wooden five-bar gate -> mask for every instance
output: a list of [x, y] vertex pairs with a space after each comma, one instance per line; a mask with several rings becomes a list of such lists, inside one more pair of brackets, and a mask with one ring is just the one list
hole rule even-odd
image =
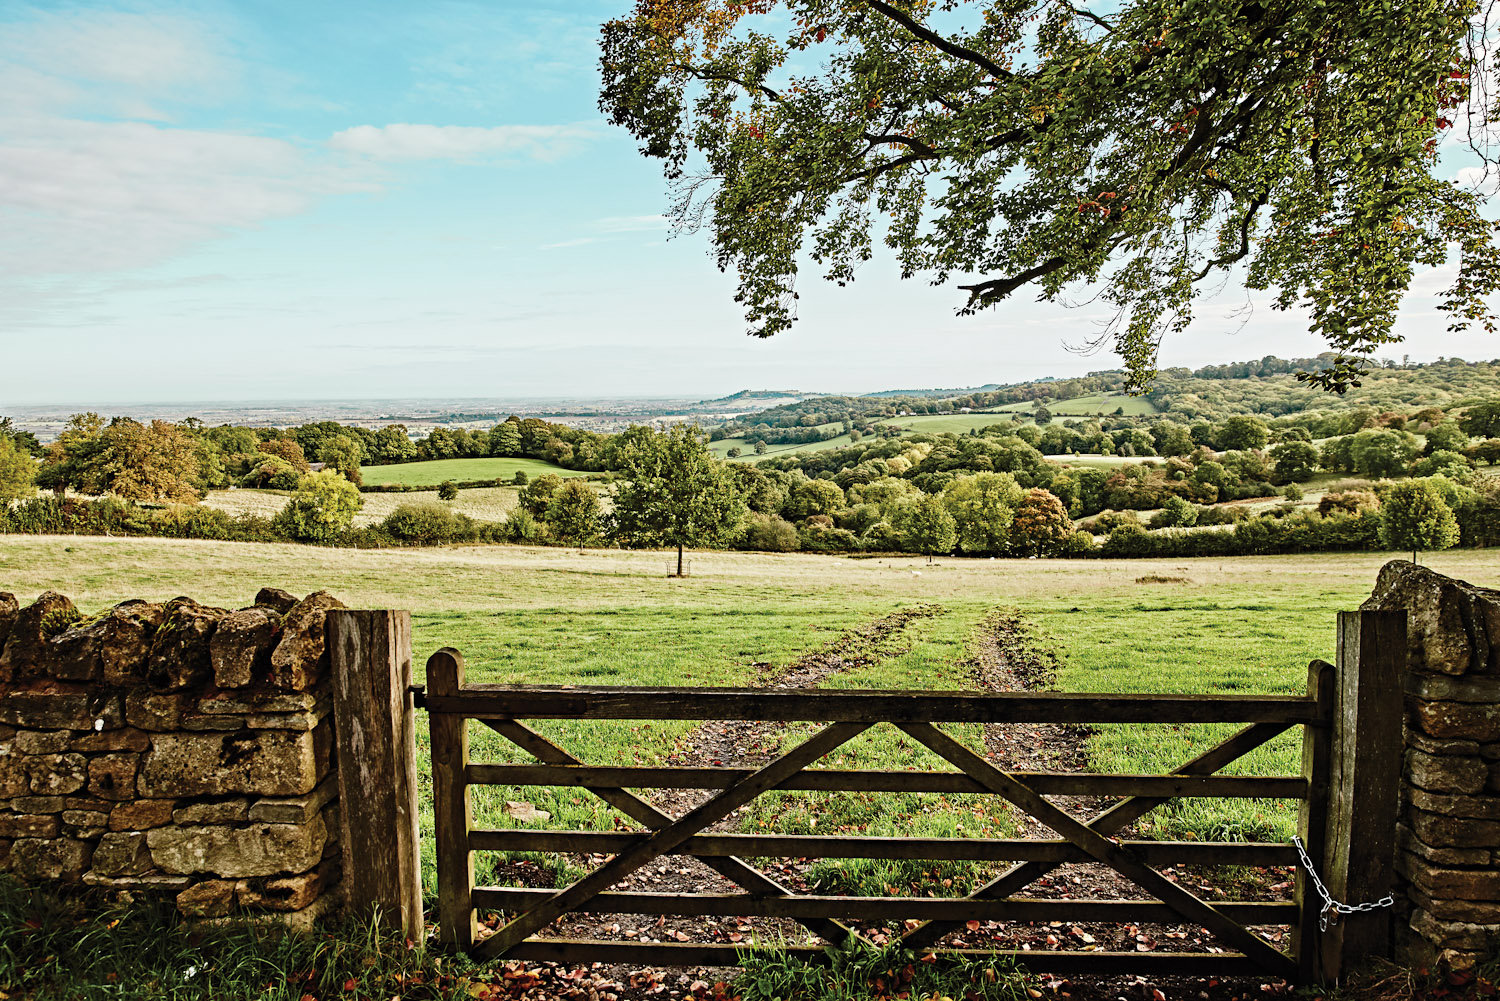
[[[1300, 834], [1334, 894], [1356, 895], [1389, 883], [1400, 734], [1398, 670], [1405, 654], [1404, 614], [1366, 612], [1341, 615], [1338, 664], [1310, 664], [1306, 694], [1279, 696], [1150, 695], [509, 686], [466, 684], [461, 654], [445, 648], [428, 659], [426, 687], [413, 686], [416, 706], [430, 713], [441, 938], [478, 958], [682, 965], [733, 965], [750, 944], [578, 940], [538, 935], [569, 912], [789, 918], [835, 945], [858, 933], [848, 920], [895, 922], [906, 928], [901, 944], [927, 953], [1009, 957], [1032, 970], [1058, 973], [1263, 974], [1304, 982], [1335, 976], [1347, 958], [1389, 948], [1389, 914], [1353, 915], [1320, 931], [1321, 901], [1300, 866], [1293, 901], [1209, 902], [1158, 870], [1165, 866], [1296, 865], [1292, 844], [1120, 840], [1115, 835], [1154, 808], [1178, 797], [1274, 798], [1300, 801]], [[710, 827], [770, 789], [997, 794], [1059, 835], [1054, 839], [987, 839], [704, 833]], [[1141, 775], [1004, 771], [940, 727], [944, 723], [1005, 724], [1029, 722], [1088, 724], [1244, 724], [1241, 730], [1166, 774]], [[824, 724], [807, 739], [758, 767], [599, 767], [587, 765], [522, 722], [534, 720], [734, 720]], [[795, 893], [744, 859], [761, 857], [968, 860], [1012, 865], [968, 897], [855, 897]], [[1222, 952], [997, 951], [941, 948], [943, 937], [969, 921], [1175, 923], [1205, 928]], [[487, 785], [584, 788], [646, 829], [637, 833], [474, 828], [469, 790]], [[535, 851], [609, 856], [598, 868], [559, 891], [473, 885], [475, 851]], [[955, 767], [956, 771], [845, 770], [810, 767], [850, 739], [876, 726], [896, 728]], [[615, 892], [609, 888], [664, 855], [692, 855], [742, 888], [738, 894]], [[1019, 892], [1062, 864], [1096, 862], [1118, 872], [1152, 899], [1090, 900], [1025, 897]], [[1218, 774], [1226, 767], [1289, 729], [1302, 728], [1301, 774], [1264, 777]], [[467, 728], [470, 719], [482, 722], [535, 759], [533, 764], [489, 764], [470, 761]], [[629, 789], [717, 789], [716, 794], [681, 817], [672, 817]], [[1119, 801], [1085, 822], [1047, 800], [1054, 795], [1114, 797]], [[502, 911], [509, 920], [486, 938], [479, 935], [478, 910]], [[1254, 929], [1287, 926], [1286, 953]], [[777, 947], [812, 959], [824, 954], [821, 946]]]

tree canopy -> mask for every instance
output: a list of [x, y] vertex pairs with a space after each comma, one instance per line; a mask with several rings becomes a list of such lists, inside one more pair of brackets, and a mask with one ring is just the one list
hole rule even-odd
[[746, 507], [733, 475], [710, 453], [697, 429], [676, 425], [663, 433], [637, 425], [618, 436], [616, 457], [623, 481], [615, 486], [613, 518], [617, 536], [627, 545], [665, 545], [677, 548], [677, 576], [683, 573], [683, 550], [685, 546], [721, 544], [736, 532]]
[[1477, 193], [1433, 175], [1439, 149], [1481, 73], [1482, 47], [1469, 45], [1474, 0], [1421, 0], [1395, 8], [1346, 0], [1124, 0], [1104, 14], [1064, 0], [638, 0], [634, 12], [603, 26], [601, 109], [638, 139], [643, 153], [664, 160], [679, 225], [709, 228], [719, 267], [736, 271], [751, 334], [770, 337], [793, 324], [799, 259], [809, 255], [830, 280], [845, 285], [883, 240], [907, 276], [958, 286], [960, 314], [992, 306], [1025, 289], [1055, 301], [1091, 285], [1116, 314], [1098, 338], [1122, 355], [1134, 391], [1150, 383], [1162, 334], [1186, 327], [1201, 289], [1231, 278], [1273, 293], [1276, 308], [1306, 307], [1313, 327], [1337, 353], [1334, 363], [1303, 376], [1331, 390], [1356, 385], [1377, 346], [1400, 339], [1391, 324], [1418, 267], [1458, 263], [1442, 305], [1454, 328], [1495, 326], [1484, 297], [1500, 286], [1500, 255]]

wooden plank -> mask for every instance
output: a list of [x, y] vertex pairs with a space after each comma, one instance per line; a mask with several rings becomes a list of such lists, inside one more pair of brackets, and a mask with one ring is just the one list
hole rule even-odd
[[1255, 934], [1145, 864], [1137, 856], [1061, 810], [931, 724], [907, 723], [901, 729], [933, 751], [990, 787], [996, 793], [1026, 810], [1029, 814], [1173, 908], [1186, 919], [1207, 928], [1228, 946], [1239, 950], [1262, 965], [1267, 972], [1290, 979], [1296, 976], [1296, 966], [1286, 956]]
[[[830, 835], [710, 834], [690, 837], [674, 853], [708, 860], [725, 857], [816, 858], [873, 858], [927, 860], [963, 860], [997, 862], [1033, 861], [1057, 864], [1091, 861], [1091, 856], [1067, 840], [1048, 839], [916, 838]], [[644, 833], [598, 832], [523, 829], [471, 830], [469, 843], [472, 850], [518, 852], [558, 852], [580, 854], [616, 854], [630, 849], [649, 836]], [[1153, 865], [1292, 865], [1298, 860], [1294, 847], [1280, 843], [1238, 843], [1129, 841], [1121, 843]]]
[[[1197, 797], [1303, 799], [1308, 782], [1301, 776], [1199, 776], [1038, 772], [1014, 772], [1015, 776], [1043, 795], [1148, 796], [1166, 798]], [[729, 767], [616, 767], [488, 764], [470, 764], [465, 775], [470, 785], [553, 786], [596, 786], [614, 788], [723, 788], [748, 775], [752, 769]], [[793, 777], [780, 787], [787, 790], [882, 791], [956, 793], [988, 793], [984, 786], [965, 774], [951, 772], [810, 769]]]
[[[440, 934], [442, 944], [464, 951], [472, 950], [477, 934], [477, 918], [472, 899], [474, 857], [468, 843], [472, 820], [471, 796], [464, 776], [469, 754], [467, 720], [459, 716], [432, 716], [430, 720]], [[426, 666], [429, 692], [456, 692], [464, 686], [464, 659], [456, 649], [444, 648], [431, 655]]]
[[799, 721], [855, 722], [1094, 723], [1301, 722], [1315, 716], [1316, 706], [1304, 696], [1120, 695], [1065, 693], [978, 693], [970, 691], [776, 691], [755, 689], [473, 685], [456, 694], [425, 691], [418, 704], [435, 714], [461, 714], [474, 718], [520, 718]]
[[[1039, 898], [978, 899], [974, 898], [852, 897], [789, 894], [778, 895], [603, 892], [588, 903], [588, 912], [694, 916], [859, 918], [867, 921], [936, 920], [985, 920], [1034, 923], [1055, 921], [1137, 923], [1178, 921], [1177, 911], [1158, 900], [1090, 900]], [[1296, 905], [1289, 902], [1230, 902], [1216, 905], [1223, 913], [1243, 923], [1261, 925], [1290, 924], [1296, 917]], [[516, 912], [551, 897], [553, 890], [476, 886], [473, 899], [480, 908]]]
[[497, 958], [565, 913], [576, 910], [593, 897], [657, 857], [672, 852], [693, 835], [721, 819], [867, 729], [868, 723], [838, 723], [828, 726], [746, 778], [723, 791], [667, 827], [652, 833], [646, 840], [620, 854], [539, 905], [517, 916], [476, 948], [477, 956], [487, 959]]
[[[599, 940], [531, 939], [514, 946], [506, 955], [528, 961], [583, 965], [601, 962], [610, 965], [666, 967], [734, 967], [745, 953], [768, 951], [820, 965], [829, 961], [828, 951], [821, 947], [750, 944], [641, 943]], [[1074, 975], [1138, 974], [1154, 977], [1173, 975], [1200, 977], [1250, 975], [1263, 972], [1251, 959], [1236, 953], [1184, 953], [1001, 951], [971, 949], [934, 950], [934, 956], [977, 961], [1013, 961], [1027, 971]]]
[[327, 643], [331, 660], [335, 746], [338, 765], [340, 833], [346, 904], [362, 910], [376, 909], [388, 920], [399, 922], [403, 937], [416, 941], [423, 939], [423, 920], [418, 785], [415, 751], [415, 711], [412, 705], [411, 613], [393, 610], [331, 610], [327, 617]]
[[[1326, 828], [1327, 824], [1333, 714], [1336, 710], [1337, 684], [1337, 669], [1326, 661], [1314, 660], [1308, 668], [1308, 694], [1326, 708], [1326, 719], [1303, 725], [1302, 769], [1310, 784], [1310, 794], [1299, 806], [1298, 831], [1310, 856], [1320, 867], [1325, 865]], [[1306, 985], [1316, 983], [1320, 975], [1320, 922], [1321, 900], [1312, 885], [1304, 866], [1297, 864], [1294, 898], [1299, 914], [1291, 937], [1293, 954], [1298, 961], [1299, 983]]]
[[[1173, 774], [1212, 774], [1289, 729], [1292, 724], [1261, 723], [1247, 727], [1173, 770]], [[1052, 871], [1059, 863], [1034, 861], [1015, 866], [975, 891], [974, 897], [1007, 897]], [[1120, 803], [1099, 814], [1088, 823], [1091, 828], [1106, 836], [1112, 835], [1168, 800], [1157, 798], [1137, 797]], [[957, 927], [951, 922], [929, 922], [907, 932], [901, 940], [910, 948], [927, 948]]]
[[[540, 760], [552, 764], [577, 765], [581, 763], [566, 751], [519, 722], [511, 720], [484, 720], [486, 725]], [[758, 894], [781, 895], [788, 893], [788, 889], [753, 866], [729, 853], [721, 857], [704, 858], [704, 863], [745, 890]], [[590, 787], [589, 791], [626, 815], [654, 831], [671, 825], [672, 818], [636, 795], [620, 788]], [[807, 919], [801, 923], [833, 945], [842, 945], [852, 935], [860, 937], [855, 930], [835, 920]], [[475, 844], [471, 834], [471, 848], [483, 847]], [[624, 850], [625, 845], [609, 851], [616, 852]]]
[[[1394, 879], [1395, 835], [1399, 812], [1398, 795], [1403, 753], [1403, 679], [1407, 663], [1406, 615], [1404, 611], [1339, 612], [1338, 672], [1339, 676], [1338, 708], [1332, 737], [1330, 792], [1323, 880], [1334, 899], [1353, 904], [1378, 900], [1393, 889]], [[1332, 982], [1371, 959], [1392, 957], [1395, 913], [1389, 907], [1342, 917], [1321, 937], [1322, 980]]]

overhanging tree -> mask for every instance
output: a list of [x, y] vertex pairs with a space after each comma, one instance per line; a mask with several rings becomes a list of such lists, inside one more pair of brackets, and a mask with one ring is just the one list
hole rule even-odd
[[615, 444], [615, 463], [624, 481], [615, 488], [613, 520], [617, 537], [627, 545], [664, 545], [677, 548], [677, 577], [683, 575], [683, 553], [686, 546], [725, 544], [738, 528], [746, 506], [731, 471], [711, 454], [696, 429], [677, 425], [662, 433], [638, 425], [621, 434]]
[[1389, 7], [1348, 0], [1125, 0], [1100, 14], [1065, 0], [637, 0], [635, 11], [603, 26], [601, 109], [634, 134], [676, 185], [675, 221], [709, 228], [720, 268], [735, 268], [751, 334], [771, 337], [794, 322], [799, 255], [810, 255], [832, 281], [847, 284], [881, 238], [908, 276], [962, 289], [960, 314], [993, 306], [1025, 288], [1051, 300], [1092, 284], [1116, 314], [1097, 342], [1113, 344], [1140, 390], [1151, 380], [1161, 335], [1187, 325], [1201, 287], [1240, 275], [1251, 289], [1273, 290], [1277, 308], [1307, 307], [1313, 328], [1338, 352], [1337, 363], [1305, 378], [1340, 392], [1356, 382], [1377, 346], [1398, 340], [1391, 323], [1417, 266], [1459, 265], [1443, 304], [1456, 330], [1475, 323], [1495, 329], [1484, 297], [1500, 285], [1500, 256], [1478, 195], [1432, 175], [1437, 151], [1482, 69], [1475, 0], [1425, 0]]

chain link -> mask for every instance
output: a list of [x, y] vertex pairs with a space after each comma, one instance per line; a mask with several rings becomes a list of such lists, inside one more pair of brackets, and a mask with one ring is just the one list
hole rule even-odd
[[1329, 926], [1336, 923], [1340, 915], [1367, 912], [1394, 905], [1395, 901], [1394, 896], [1389, 893], [1378, 901], [1355, 904], [1347, 904], [1334, 899], [1321, 881], [1312, 861], [1308, 854], [1300, 837], [1294, 835], [1292, 840], [1297, 850], [1301, 862], [1323, 903], [1319, 916], [1320, 930], [1326, 932]]

